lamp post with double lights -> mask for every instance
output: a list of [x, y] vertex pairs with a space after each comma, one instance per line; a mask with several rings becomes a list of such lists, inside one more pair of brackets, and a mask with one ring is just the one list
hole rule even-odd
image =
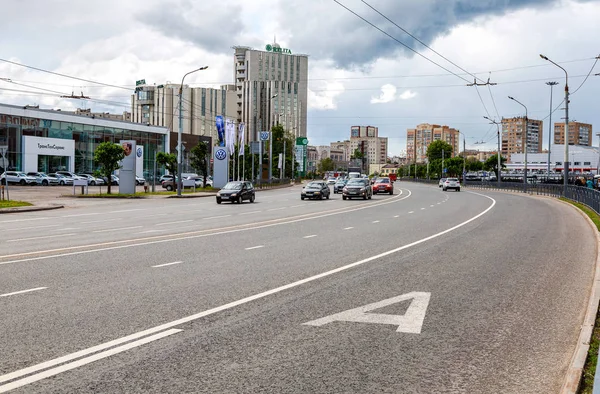
[[528, 181], [527, 174], [528, 176], [527, 170], [527, 166], [528, 158], [527, 160], [528, 146], [528, 114], [528, 110], [526, 106], [522, 103], [514, 98], [515, 97], [508, 96], [508, 98], [516, 102], [525, 108], [525, 123], [526, 121], [525, 128], [525, 136], [524, 141], [525, 139], [524, 148], [524, 189], [527, 189], [527, 179]]
[[551, 144], [552, 128], [552, 117], [553, 107], [552, 102], [553, 94], [553, 87], [559, 83], [557, 82], [554, 81], [550, 82], [546, 82], [546, 85], [550, 86], [550, 92], [551, 90], [550, 99], [550, 106], [548, 136], [548, 155], [547, 176], [549, 179], [551, 164], [550, 165], [551, 158]]
[[209, 67], [208, 66], [204, 66], [187, 73], [183, 76], [179, 90], [179, 118], [178, 141], [177, 148], [178, 152], [177, 157], [177, 162], [179, 179], [177, 183], [177, 196], [181, 196], [182, 186], [182, 175], [181, 177], [182, 169], [182, 143], [183, 123], [183, 119], [182, 112], [183, 114], [182, 101], [182, 95], [184, 79], [188, 75], [198, 71], [205, 70]]
[[569, 130], [569, 99], [568, 76], [568, 72], [564, 68], [540, 53], [541, 58], [553, 64], [563, 70], [565, 74], [565, 96], [564, 100], [565, 104], [565, 122], [564, 143], [565, 147], [564, 152], [564, 166], [563, 175], [564, 194], [566, 195], [568, 183], [569, 171]]
[[486, 116], [483, 117], [488, 120], [489, 120], [491, 124], [495, 124], [497, 127], [497, 158], [498, 162], [497, 164], [498, 168], [497, 177], [497, 182], [500, 186], [501, 180], [501, 149], [500, 128], [500, 123]]

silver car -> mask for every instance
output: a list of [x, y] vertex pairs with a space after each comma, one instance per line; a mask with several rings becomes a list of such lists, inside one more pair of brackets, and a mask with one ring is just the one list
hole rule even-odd
[[52, 177], [42, 172], [28, 172], [27, 175], [36, 178], [37, 184], [40, 185], [44, 186], [53, 185], [58, 185], [59, 181], [57, 177]]
[[458, 179], [456, 178], [447, 178], [444, 182], [443, 187], [443, 191], [447, 191], [448, 189], [452, 189], [458, 191], [456, 192], [460, 192], [460, 183]]
[[16, 171], [5, 171], [0, 177], [0, 182], [5, 186], [6, 182], [11, 183], [16, 183], [22, 185], [33, 185], [37, 184], [37, 178], [29, 176], [22, 172]]

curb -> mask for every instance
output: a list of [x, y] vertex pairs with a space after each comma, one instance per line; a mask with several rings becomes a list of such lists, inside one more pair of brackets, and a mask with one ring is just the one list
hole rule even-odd
[[32, 206], [24, 207], [4, 208], [0, 209], [0, 214], [18, 213], [25, 212], [30, 212], [43, 211], [59, 209], [64, 208], [64, 205], [57, 205], [55, 206], [50, 206], [40, 207]]
[[596, 236], [596, 253], [597, 253], [594, 277], [587, 308], [575, 351], [567, 372], [565, 382], [561, 390], [561, 394], [576, 394], [579, 388], [583, 371], [589, 348], [600, 300], [600, 293], [599, 289], [600, 279], [600, 232], [590, 218], [582, 211], [575, 206], [559, 199], [554, 199], [561, 203], [565, 204], [576, 210], [581, 215], [585, 218], [593, 230]]
[[182, 199], [189, 198], [201, 198], [212, 197], [216, 196], [216, 193], [212, 194], [200, 195], [186, 195], [182, 194], [181, 196], [175, 195], [171, 195], [165, 197], [167, 198], [184, 198]]

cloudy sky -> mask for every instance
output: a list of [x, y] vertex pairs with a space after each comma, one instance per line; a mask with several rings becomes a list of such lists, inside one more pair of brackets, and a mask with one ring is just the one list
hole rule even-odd
[[[210, 68], [185, 79], [192, 86], [216, 86], [233, 82], [232, 46], [241, 45], [262, 48], [276, 36], [280, 45], [298, 53], [309, 54], [309, 94], [308, 135], [311, 144], [318, 145], [349, 138], [350, 125], [377, 125], [381, 136], [389, 137], [390, 154], [402, 154], [406, 148], [406, 129], [425, 122], [452, 126], [464, 132], [468, 149], [495, 148], [495, 126], [490, 126], [483, 116], [498, 118], [524, 115], [524, 109], [506, 96], [513, 96], [528, 107], [530, 118], [544, 119], [544, 144], [546, 148], [550, 99], [549, 81], [560, 82], [554, 89], [554, 107], [562, 101], [565, 78], [563, 71], [538, 57], [541, 52], [568, 70], [571, 93], [570, 119], [593, 124], [600, 133], [600, 75], [600, 62], [592, 69], [600, 53], [600, 0], [337, 0], [126, 0], [29, 0], [2, 0], [4, 18], [0, 28], [0, 76], [13, 82], [0, 80], [0, 102], [5, 103], [67, 109], [85, 107], [97, 111], [121, 112], [127, 110], [135, 81], [143, 78], [149, 83], [177, 82], [186, 72], [206, 64]], [[109, 87], [24, 68], [8, 61], [114, 86]], [[71, 93], [88, 95], [92, 100], [59, 99], [58, 95]], [[480, 83], [489, 79], [495, 86], [466, 87], [476, 77]], [[553, 114], [553, 122], [565, 116], [560, 109]], [[399, 28], [411, 33], [418, 41]]]

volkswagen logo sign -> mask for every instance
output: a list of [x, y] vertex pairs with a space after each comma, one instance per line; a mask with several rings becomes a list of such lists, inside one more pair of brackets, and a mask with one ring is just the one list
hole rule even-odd
[[261, 132], [260, 135], [260, 139], [261, 141], [265, 141], [269, 140], [270, 133], [268, 132]]
[[215, 157], [219, 160], [224, 160], [226, 157], [227, 156], [226, 151], [225, 149], [217, 149], [215, 153]]
[[143, 154], [143, 150], [142, 147], [138, 147], [136, 150], [136, 154], [138, 158], [141, 158]]

